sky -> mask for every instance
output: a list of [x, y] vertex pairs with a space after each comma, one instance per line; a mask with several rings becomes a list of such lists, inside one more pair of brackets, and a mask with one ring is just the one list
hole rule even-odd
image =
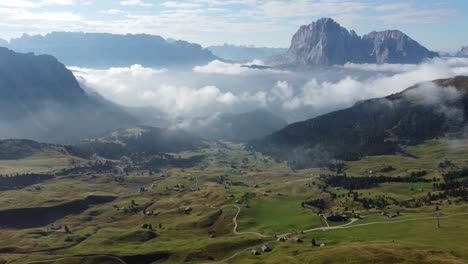
[[374, 30], [399, 29], [428, 48], [437, 51], [455, 51], [468, 44], [468, 0], [408, 0], [404, 1], [368, 0], [347, 1], [331, 0], [299, 0], [293, 1], [271, 0], [189, 0], [181, 1], [147, 0], [0, 0], [0, 38], [9, 39], [21, 36], [23, 33], [32, 34], [43, 34], [53, 31], [105, 32], [118, 34], [135, 33], [146, 33], [198, 43], [203, 46], [218, 45], [226, 43], [238, 45], [253, 45], [263, 47], [288, 47], [292, 36], [300, 25], [308, 24], [322, 17], [330, 17], [349, 29], [354, 29], [360, 36]]

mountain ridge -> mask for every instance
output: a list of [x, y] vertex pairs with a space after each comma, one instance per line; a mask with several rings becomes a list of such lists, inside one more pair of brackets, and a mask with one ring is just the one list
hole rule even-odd
[[198, 44], [180, 40], [168, 41], [158, 35], [140, 34], [128, 34], [124, 35], [105, 33], [61, 32], [52, 32], [44, 35], [30, 35], [24, 34], [20, 37], [9, 40], [8, 48], [12, 49], [19, 52], [33, 52], [37, 54], [49, 54], [56, 57], [65, 64], [69, 66], [92, 67], [100, 68], [129, 66], [135, 64], [140, 64], [147, 67], [164, 66], [191, 65], [196, 65], [219, 59], [208, 50], [203, 48]]
[[281, 159], [286, 159], [297, 167], [307, 166], [313, 163], [332, 159], [355, 160], [367, 155], [380, 155], [396, 153], [400, 150], [399, 145], [404, 144], [413, 144], [450, 133], [460, 134], [467, 122], [468, 110], [468, 76], [459, 76], [453, 78], [436, 80], [418, 84], [408, 88], [401, 92], [384, 97], [361, 101], [349, 108], [336, 111], [314, 118], [292, 124], [262, 139], [251, 143], [253, 148]]
[[51, 55], [35, 55], [31, 53], [18, 53], [6, 48], [0, 48], [0, 138], [26, 138], [48, 142], [66, 142], [79, 140], [83, 137], [90, 136], [123, 126], [136, 124], [138, 121], [114, 104], [108, 103], [88, 95], [81, 87], [71, 71], [63, 64]]
[[227, 44], [222, 45], [218, 45], [208, 46], [207, 49], [209, 50], [216, 56], [224, 59], [238, 61], [243, 61], [257, 59], [262, 59], [271, 56], [277, 55], [282, 53], [286, 51], [286, 48], [269, 48], [265, 47], [243, 46], [239, 46]]

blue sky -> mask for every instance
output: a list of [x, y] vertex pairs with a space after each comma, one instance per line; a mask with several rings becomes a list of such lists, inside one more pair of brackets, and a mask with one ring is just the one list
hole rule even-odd
[[124, 33], [147, 33], [199, 43], [204, 46], [227, 43], [241, 45], [250, 45], [274, 47], [288, 47], [292, 36], [300, 25], [307, 24], [321, 17], [331, 17], [349, 29], [354, 29], [360, 36], [373, 30], [400, 29], [430, 49], [445, 51], [455, 51], [468, 44], [468, 0], [409, 0], [405, 1], [367, 0], [348, 1], [330, 0], [302, 0], [292, 1], [270, 0], [188, 0], [184, 1], [128, 0], [0, 0], [0, 37], [7, 39], [19, 36], [23, 33], [34, 34], [42, 34], [53, 31], [70, 31]]

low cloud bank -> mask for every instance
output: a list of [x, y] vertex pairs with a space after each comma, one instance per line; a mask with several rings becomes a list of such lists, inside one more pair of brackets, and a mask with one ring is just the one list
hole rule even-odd
[[[314, 77], [303, 85], [298, 87], [292, 87], [287, 81], [278, 81], [273, 88], [273, 99], [280, 103], [284, 109], [294, 109], [302, 107], [306, 107], [323, 108], [331, 105], [340, 106], [349, 106], [358, 101], [371, 98], [386, 96], [403, 90], [418, 83], [442, 78], [446, 78], [461, 75], [468, 75], [468, 60], [459, 60], [451, 59], [447, 60], [435, 59], [422, 64], [402, 67], [405, 71], [400, 72], [387, 75], [376, 74], [368, 78], [360, 78], [359, 74], [353, 75], [347, 75], [337, 82], [319, 81]], [[385, 65], [355, 64], [352, 68], [367, 71], [385, 71], [382, 69], [389, 69], [392, 73], [399, 66], [391, 65]]]
[[251, 75], [274, 74], [286, 74], [288, 71], [277, 70], [268, 68], [262, 69], [255, 68], [255, 66], [266, 66], [263, 61], [258, 60], [254, 60], [250, 62], [244, 64], [238, 63], [228, 63], [217, 60], [215, 60], [205, 65], [199, 66], [195, 66], [192, 70], [196, 73], [210, 74], [229, 75]]
[[[259, 108], [266, 108], [291, 122], [306, 119], [330, 111], [350, 106], [357, 101], [392, 94], [421, 82], [461, 75], [468, 75], [468, 58], [444, 58], [431, 60], [418, 65], [394, 65], [348, 64], [343, 66], [305, 72], [282, 71], [268, 68], [262, 69], [245, 67], [241, 64], [215, 61], [194, 68], [190, 71], [178, 72], [171, 70], [146, 68], [139, 65], [123, 68], [112, 68], [103, 70], [69, 67], [85, 86], [93, 89], [109, 100], [128, 106], [152, 106], [172, 118], [183, 117], [211, 116], [221, 112], [244, 112]], [[249, 65], [262, 65], [261, 61], [253, 61]]]

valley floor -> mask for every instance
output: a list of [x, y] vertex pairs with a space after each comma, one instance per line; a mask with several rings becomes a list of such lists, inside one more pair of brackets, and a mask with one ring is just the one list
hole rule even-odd
[[[0, 191], [0, 263], [190, 263], [468, 263], [468, 203], [461, 197], [451, 197], [438, 199], [426, 198], [442, 192], [434, 189], [435, 183], [443, 182], [443, 176], [446, 172], [459, 170], [468, 165], [468, 145], [458, 144], [455, 149], [446, 138], [424, 142], [422, 145], [405, 147], [406, 155], [367, 157], [355, 162], [343, 162], [343, 171], [338, 173], [333, 167], [292, 170], [286, 164], [247, 149], [244, 145], [228, 143], [210, 143], [209, 147], [195, 151], [175, 153], [179, 158], [202, 157], [201, 162], [195, 166], [166, 167], [156, 173], [133, 163], [128, 171], [82, 171], [78, 169], [63, 175], [59, 173], [63, 168], [80, 167], [89, 161], [43, 153], [39, 156], [17, 161], [0, 161], [1, 174], [21, 172], [57, 172], [57, 177], [23, 188]], [[383, 182], [371, 187], [353, 189], [327, 184], [323, 175], [347, 174], [347, 177], [375, 177], [382, 175], [388, 177], [409, 177], [424, 170], [415, 182]], [[328, 221], [319, 215], [320, 211], [345, 213], [349, 220], [341, 222]], [[262, 252], [262, 245], [267, 245], [272, 251]], [[446, 160], [450, 167], [440, 166]], [[390, 218], [382, 213], [395, 213]], [[255, 248], [260, 255], [251, 254]]]

